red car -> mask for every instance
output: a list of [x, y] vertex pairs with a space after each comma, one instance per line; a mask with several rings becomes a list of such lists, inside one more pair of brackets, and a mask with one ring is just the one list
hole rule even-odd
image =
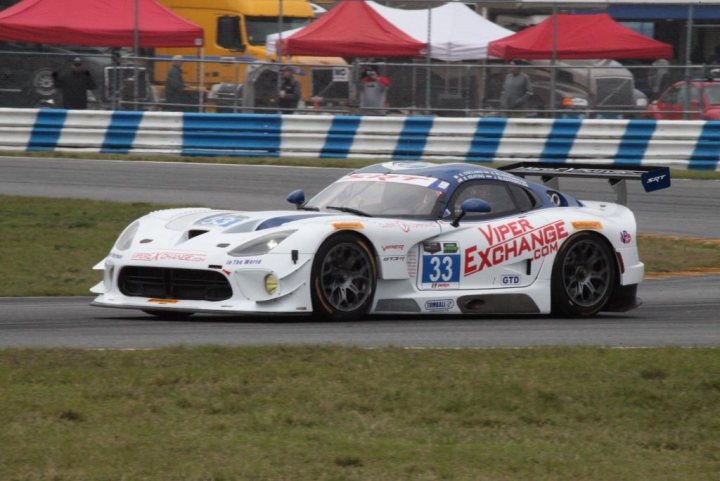
[[690, 112], [688, 119], [695, 120], [720, 120], [720, 81], [680, 81], [671, 86], [656, 100], [646, 107], [646, 117], [658, 120], [683, 120], [686, 107], [686, 97], [689, 93], [689, 102], [687, 108]]

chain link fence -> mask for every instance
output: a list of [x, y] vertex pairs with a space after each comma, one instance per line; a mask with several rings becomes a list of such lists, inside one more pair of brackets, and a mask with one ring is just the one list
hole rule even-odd
[[[397, 62], [353, 62], [346, 64], [289, 64], [301, 86], [301, 98], [293, 113], [424, 115], [468, 117], [501, 116], [526, 117], [636, 118], [706, 118], [708, 106], [720, 105], [720, 94], [715, 95], [714, 73], [720, 74], [720, 66], [653, 64], [646, 62], [621, 63], [605, 60], [569, 61], [527, 61], [515, 67], [529, 79], [530, 89], [521, 101], [511, 109], [501, 103], [503, 84], [512, 66], [500, 61], [442, 63], [416, 59]], [[183, 57], [181, 67], [185, 84], [181, 95], [170, 102], [166, 100], [164, 86], [172, 59], [168, 57], [133, 57], [120, 52], [100, 49], [68, 50], [49, 46], [3, 43], [0, 47], [0, 107], [61, 107], [63, 102], [54, 86], [52, 73], [68, 69], [73, 58], [80, 57], [99, 88], [89, 93], [89, 109], [142, 110], [228, 113], [236, 112], [278, 113], [279, 63], [240, 61], [234, 58], [205, 59], [201, 56]], [[359, 109], [359, 87], [362, 74], [371, 65], [391, 82], [383, 107]], [[555, 95], [551, 93], [553, 70]]]

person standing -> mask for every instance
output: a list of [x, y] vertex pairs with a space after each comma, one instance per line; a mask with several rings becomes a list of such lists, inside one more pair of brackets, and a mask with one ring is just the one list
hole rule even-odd
[[388, 77], [380, 75], [377, 67], [370, 65], [365, 71], [358, 85], [360, 114], [369, 115], [385, 115], [386, 112], [383, 110], [386, 106], [387, 93], [391, 83]]
[[[181, 66], [182, 64], [182, 56], [176, 54], [172, 59], [171, 66], [167, 73], [165, 85], [165, 102], [168, 104], [184, 104], [186, 99], [185, 92], [185, 85]], [[178, 105], [170, 105], [168, 110], [182, 110], [182, 107]]]
[[649, 85], [653, 95], [653, 99], [657, 99], [665, 90], [668, 87], [672, 84], [670, 68], [670, 62], [666, 59], [658, 59], [652, 63], [652, 67], [649, 71]]
[[62, 93], [62, 107], [66, 109], [87, 109], [87, 91], [97, 89], [96, 84], [91, 74], [85, 67], [80, 57], [75, 57], [72, 61], [71, 68], [63, 73], [53, 72], [52, 75], [55, 87]]
[[279, 113], [283, 113], [287, 114], [291, 113], [297, 108], [301, 93], [301, 87], [299, 82], [294, 78], [294, 74], [292, 68], [288, 66], [284, 66], [280, 68], [281, 80], [277, 103], [279, 109]]
[[[503, 83], [500, 99], [500, 107], [504, 110], [523, 110], [527, 108], [527, 103], [532, 93], [531, 83], [527, 74], [521, 72], [517, 62], [512, 62], [510, 72], [506, 76]], [[506, 113], [509, 117], [511, 112]]]

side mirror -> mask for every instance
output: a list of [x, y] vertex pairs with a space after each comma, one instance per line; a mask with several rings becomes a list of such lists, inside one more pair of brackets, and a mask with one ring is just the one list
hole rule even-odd
[[487, 202], [481, 199], [474, 198], [470, 198], [465, 200], [461, 205], [461, 211], [456, 217], [451, 224], [454, 227], [458, 227], [461, 219], [468, 213], [488, 213], [492, 211], [491, 205]]
[[295, 204], [298, 209], [305, 203], [305, 195], [303, 190], [296, 190], [292, 192], [287, 196], [287, 201], [292, 204]]

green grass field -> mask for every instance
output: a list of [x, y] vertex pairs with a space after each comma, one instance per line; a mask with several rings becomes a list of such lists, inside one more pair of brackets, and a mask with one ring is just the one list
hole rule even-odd
[[[134, 219], [150, 211], [168, 207], [148, 204], [127, 204], [82, 200], [0, 196], [0, 241], [3, 247], [0, 251], [0, 296], [90, 295], [88, 289], [102, 278], [92, 267], [106, 256], [119, 233]], [[720, 243], [694, 240], [684, 240], [639, 236], [640, 251], [648, 272], [669, 272], [720, 266]]]
[[720, 352], [715, 349], [663, 349], [629, 350], [577, 349], [416, 350], [313, 347], [180, 348], [144, 351], [0, 350], [0, 479], [7, 481], [122, 481], [317, 480], [483, 480], [664, 481], [717, 479], [720, 468]]

